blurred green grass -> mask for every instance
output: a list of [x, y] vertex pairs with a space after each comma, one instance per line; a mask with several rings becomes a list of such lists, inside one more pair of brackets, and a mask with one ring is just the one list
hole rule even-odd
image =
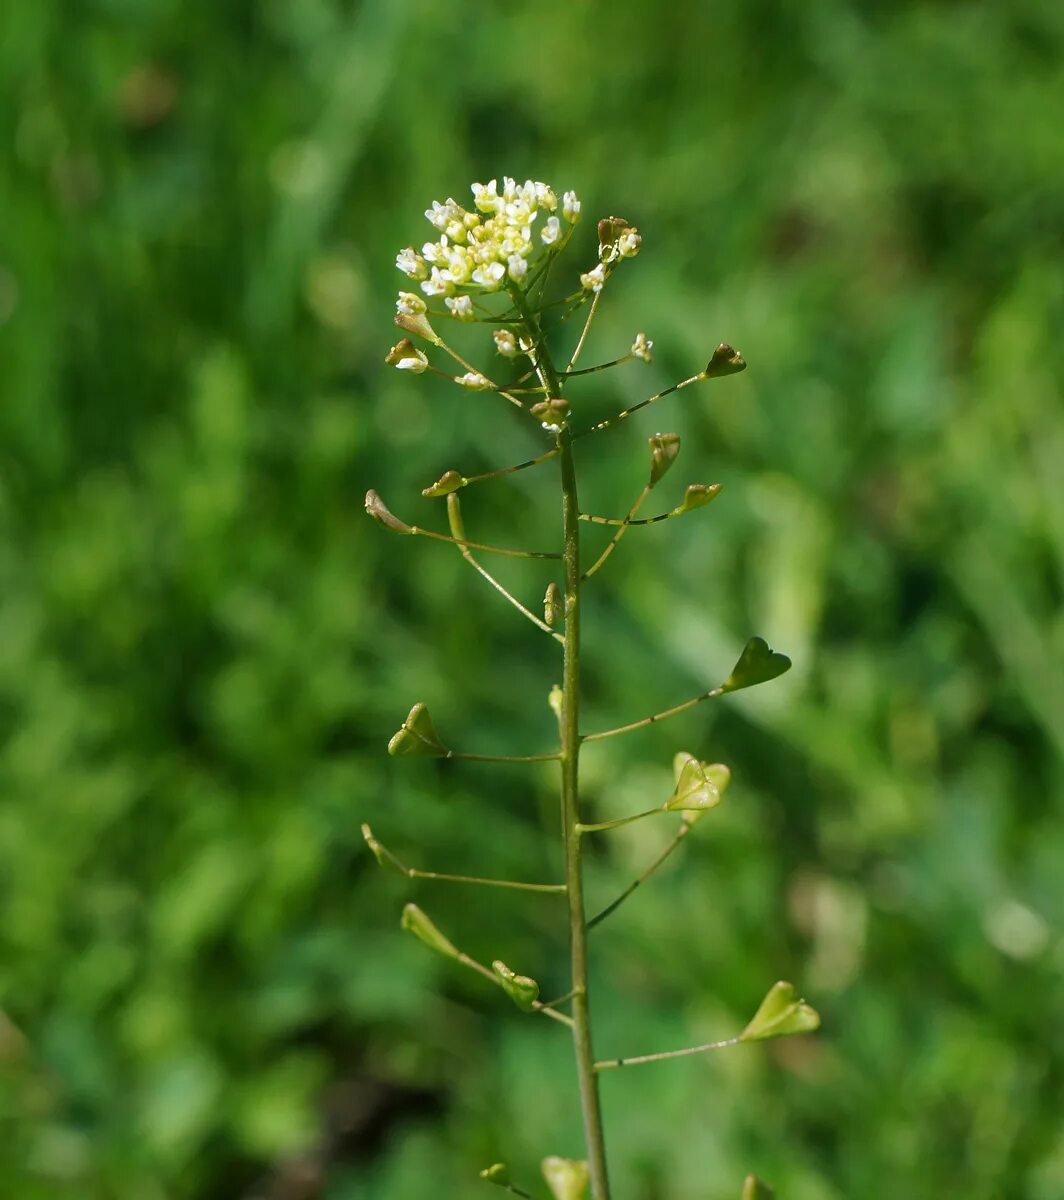
[[[755, 631], [795, 657], [795, 671], [771, 687], [587, 754], [588, 801], [607, 814], [660, 792], [676, 747], [731, 763], [734, 787], [669, 869], [596, 934], [598, 1037], [603, 1053], [644, 1052], [733, 1033], [777, 976], [796, 979], [826, 1018], [818, 1039], [653, 1067], [603, 1081], [614, 1172], [626, 1200], [727, 1200], [752, 1168], [792, 1199], [1055, 1200], [1063, 1193], [1064, 791], [1064, 531], [1062, 378], [1064, 179], [1064, 9], [1052, 1], [713, 3], [445, 7], [418, 0], [178, 4], [171, 0], [91, 0], [0, 9], [0, 721], [0, 1007], [0, 1194], [22, 1197], [422, 1199], [477, 1194], [476, 1169], [503, 1156], [531, 1181], [539, 1156], [580, 1150], [566, 1038], [536, 1026], [397, 932], [400, 904], [413, 897], [470, 953], [503, 958], [563, 990], [554, 900], [496, 897], [485, 912], [466, 894], [384, 877], [361, 846], [361, 820], [411, 863], [548, 878], [557, 871], [552, 773], [390, 762], [383, 745], [412, 700], [426, 699], [452, 743], [490, 750], [538, 749], [549, 735], [554, 660], [447, 548], [389, 540], [360, 514], [371, 484], [405, 517], [435, 518], [416, 492], [443, 471], [518, 462], [539, 444], [502, 406], [385, 370], [397, 248], [423, 236], [426, 203], [503, 172], [578, 190], [588, 218], [619, 211], [644, 231], [644, 252], [611, 293], [588, 356], [612, 357], [642, 327], [656, 342], [654, 367], [591, 380], [578, 401], [597, 416], [690, 374], [722, 338], [742, 348], [751, 369], [586, 446], [586, 506], [616, 512], [641, 484], [645, 433], [672, 427], [684, 436], [683, 472], [727, 485], [712, 510], [626, 540], [588, 604], [588, 722], [627, 720], [714, 681]], [[468, 499], [467, 522], [487, 539], [547, 544], [558, 530], [548, 467]], [[637, 827], [611, 836], [591, 865], [591, 895], [608, 899], [667, 834]], [[536, 597], [543, 576], [518, 569], [510, 577]]]

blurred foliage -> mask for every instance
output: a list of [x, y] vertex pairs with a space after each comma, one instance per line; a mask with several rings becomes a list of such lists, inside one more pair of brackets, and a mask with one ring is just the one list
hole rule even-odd
[[[612, 288], [587, 359], [612, 357], [642, 327], [656, 341], [655, 365], [593, 378], [575, 397], [588, 415], [604, 415], [698, 369], [718, 339], [740, 346], [751, 366], [583, 446], [585, 505], [620, 512], [642, 483], [647, 433], [676, 428], [688, 477], [725, 483], [711, 510], [628, 537], [588, 600], [588, 724], [629, 720], [716, 682], [755, 632], [796, 660], [784, 680], [586, 753], [589, 807], [609, 817], [667, 793], [676, 748], [733, 766], [730, 794], [662, 873], [595, 934], [598, 1042], [603, 1054], [651, 1052], [738, 1032], [774, 978], [792, 978], [825, 1016], [819, 1036], [610, 1074], [603, 1084], [614, 1174], [622, 1200], [725, 1200], [754, 1169], [788, 1199], [1057, 1200], [1064, 1194], [1064, 888], [1064, 488], [1064, 354], [1064, 8], [1055, 0], [898, 2], [740, 0], [456, 6], [421, 0], [272, 0], [183, 5], [174, 0], [0, 6], [0, 899], [0, 1194], [13, 1197], [408, 1200], [480, 1195], [476, 1171], [501, 1157], [530, 1182], [540, 1156], [581, 1151], [567, 1039], [396, 929], [402, 903], [414, 898], [462, 948], [564, 989], [556, 898], [478, 895], [384, 875], [361, 844], [361, 820], [413, 866], [551, 879], [559, 870], [552, 771], [387, 760], [383, 745], [414, 700], [426, 700], [450, 744], [491, 753], [547, 745], [555, 654], [443, 546], [395, 541], [362, 517], [361, 494], [372, 484], [405, 519], [443, 520], [417, 492], [451, 466], [468, 472], [526, 458], [539, 442], [502, 404], [385, 370], [397, 248], [423, 236], [425, 204], [503, 172], [575, 188], [585, 201], [584, 256], [596, 215], [622, 212], [644, 232], [644, 253]], [[556, 481], [549, 466], [468, 497], [465, 520], [480, 537], [542, 545], [557, 537]], [[608, 900], [670, 835], [663, 821], [596, 841], [589, 891]], [[518, 564], [500, 572], [535, 601], [544, 572]]]

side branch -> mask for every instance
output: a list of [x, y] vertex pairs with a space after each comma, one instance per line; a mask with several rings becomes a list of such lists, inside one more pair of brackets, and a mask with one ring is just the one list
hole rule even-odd
[[692, 827], [690, 821], [684, 820], [679, 831], [660, 854], [643, 873], [638, 876], [618, 897], [588, 921], [586, 927], [589, 931], [608, 917], [661, 866], [665, 863], [687, 835]]
[[688, 1056], [737, 1045], [743, 1040], [740, 1035], [724, 1040], [678, 1050], [640, 1056], [601, 1061], [595, 1063], [596, 1071], [627, 1066], [636, 1065]]
[[539, 884], [425, 871], [407, 866], [377, 840], [368, 824], [363, 823], [360, 830], [369, 849], [382, 867], [409, 878], [497, 887], [541, 893], [564, 894], [567, 890], [565, 884]]
[[515, 465], [467, 477], [454, 470], [447, 471], [440, 479], [421, 492], [423, 496], [429, 498], [445, 496], [473, 483], [494, 479], [532, 467], [549, 460], [559, 454], [556, 447], [543, 454]]
[[724, 685], [717, 686], [680, 704], [642, 719], [620, 727], [583, 736], [582, 741], [587, 742], [601, 740], [641, 729], [666, 718], [680, 713], [706, 700], [723, 695], [726, 689]]

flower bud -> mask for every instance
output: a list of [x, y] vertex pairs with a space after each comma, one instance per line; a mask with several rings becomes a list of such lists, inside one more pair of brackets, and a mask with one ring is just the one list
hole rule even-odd
[[717, 347], [704, 372], [706, 378], [722, 377], [745, 370], [747, 365], [741, 353], [726, 343], [721, 343]]
[[622, 232], [617, 240], [617, 250], [621, 257], [628, 258], [635, 257], [639, 252], [642, 240], [638, 230], [633, 227], [629, 227]]
[[652, 458], [649, 482], [650, 487], [655, 486], [670, 468], [678, 455], [680, 448], [680, 440], [679, 435], [673, 433], [653, 434], [648, 440]]
[[638, 332], [631, 348], [631, 352], [634, 357], [638, 358], [648, 364], [652, 362], [653, 341], [648, 339], [644, 332]]
[[492, 386], [491, 382], [483, 375], [474, 371], [468, 371], [464, 375], [455, 377], [455, 382], [464, 387], [470, 390], [479, 391], [490, 390]]
[[556, 583], [552, 580], [548, 585], [544, 597], [544, 622], [548, 625], [554, 627], [561, 613], [561, 601], [560, 592]]
[[542, 1161], [541, 1170], [555, 1200], [585, 1200], [590, 1182], [590, 1174], [587, 1162], [567, 1159], [555, 1156], [551, 1156]]
[[568, 401], [560, 396], [538, 402], [530, 407], [530, 413], [543, 424], [544, 429], [554, 432], [560, 429], [567, 419], [570, 411]]
[[401, 534], [411, 534], [413, 531], [412, 527], [401, 521], [389, 511], [375, 490], [371, 489], [366, 493], [364, 504], [367, 514], [385, 528]]
[[559, 723], [562, 718], [562, 711], [564, 694], [563, 689], [556, 684], [552, 686], [548, 695], [548, 704]]
[[465, 486], [467, 481], [460, 473], [454, 470], [448, 470], [433, 484], [422, 490], [422, 496], [428, 498], [436, 498], [445, 496]]
[[526, 1012], [531, 1012], [539, 994], [539, 985], [534, 979], [514, 973], [502, 960], [495, 960], [492, 965], [492, 969], [499, 981], [501, 986], [517, 1007]]
[[752, 1174], [745, 1178], [741, 1200], [773, 1200], [775, 1194], [773, 1190], [756, 1176]]
[[516, 357], [519, 352], [518, 344], [513, 331], [506, 329], [493, 330], [492, 335], [497, 352], [505, 357], [512, 358]]
[[392, 756], [448, 757], [451, 753], [439, 737], [426, 705], [419, 702], [412, 707], [400, 728], [392, 737], [388, 744], [388, 753]]
[[419, 907], [412, 903], [407, 903], [404, 908], [401, 919], [401, 928], [411, 933], [430, 948], [448, 957], [456, 959], [460, 957], [459, 951], [442, 933]]

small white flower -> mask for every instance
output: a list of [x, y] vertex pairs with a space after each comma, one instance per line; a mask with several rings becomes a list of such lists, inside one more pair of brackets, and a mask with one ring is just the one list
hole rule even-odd
[[540, 233], [540, 237], [543, 244], [549, 246], [555, 244], [560, 239], [561, 228], [559, 219], [555, 216], [550, 216]]
[[499, 329], [492, 332], [497, 352], [507, 358], [515, 358], [519, 352], [517, 342], [513, 333], [506, 329]]
[[486, 377], [476, 372], [471, 371], [461, 376], [455, 377], [455, 382], [468, 389], [480, 391], [489, 389], [493, 386]]
[[473, 271], [472, 280], [486, 288], [493, 289], [497, 288], [505, 275], [505, 268], [501, 262], [491, 262], [483, 264]]
[[405, 274], [414, 279], [418, 280], [426, 278], [428, 274], [428, 269], [424, 260], [411, 246], [400, 251], [396, 259], [396, 267]]
[[422, 282], [421, 287], [424, 294], [432, 296], [446, 296], [452, 294], [454, 290], [454, 284], [449, 272], [433, 266], [430, 278]]
[[497, 180], [493, 179], [486, 185], [478, 183], [473, 184], [471, 190], [474, 197], [475, 207], [480, 211], [486, 213], [496, 213], [500, 206], [500, 198], [497, 194]]
[[617, 249], [622, 257], [633, 257], [637, 255], [640, 249], [641, 243], [641, 236], [635, 228], [629, 228], [622, 233], [617, 243]]
[[589, 272], [581, 274], [580, 281], [583, 288], [597, 292], [601, 291], [605, 281], [606, 275], [604, 264], [600, 263]]
[[526, 260], [517, 254], [512, 254], [508, 259], [508, 272], [511, 278], [518, 282], [526, 277], [528, 268]]
[[399, 292], [396, 303], [397, 313], [408, 316], [416, 316], [424, 314], [428, 308], [425, 303], [417, 294], [406, 292]]
[[536, 201], [539, 206], [544, 208], [549, 212], [553, 213], [557, 207], [557, 198], [554, 192], [547, 184], [540, 182], [536, 182], [534, 186], [535, 190]]
[[566, 191], [563, 195], [563, 214], [569, 223], [574, 224], [578, 221], [581, 209], [581, 204], [574, 191]]
[[412, 348], [409, 352], [394, 363], [396, 369], [409, 371], [416, 374], [420, 374], [427, 370], [429, 364], [427, 357], [422, 351]]
[[648, 364], [652, 362], [653, 341], [648, 339], [644, 332], [639, 332], [636, 336], [631, 348], [631, 352], [635, 357], [640, 359]]
[[471, 299], [467, 294], [461, 296], [445, 298], [444, 303], [454, 317], [466, 321], [472, 321], [476, 318]]

